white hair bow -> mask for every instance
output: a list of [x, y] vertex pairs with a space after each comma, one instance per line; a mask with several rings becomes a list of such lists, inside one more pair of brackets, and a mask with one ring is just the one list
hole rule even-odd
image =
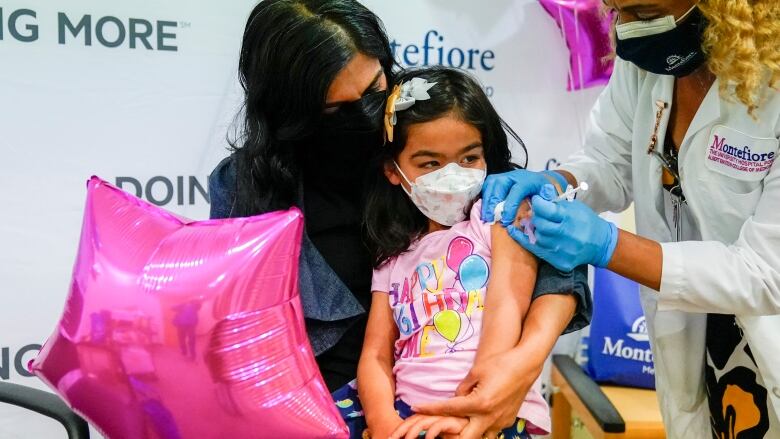
[[409, 81], [395, 86], [388, 99], [385, 114], [385, 127], [387, 140], [393, 142], [393, 129], [397, 122], [397, 117], [396, 112], [405, 110], [411, 107], [418, 101], [427, 100], [431, 98], [428, 92], [436, 83], [430, 83], [424, 78], [415, 77]]

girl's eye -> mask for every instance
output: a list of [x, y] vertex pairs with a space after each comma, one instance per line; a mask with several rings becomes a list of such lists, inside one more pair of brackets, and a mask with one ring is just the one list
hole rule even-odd
[[420, 168], [427, 169], [431, 169], [439, 166], [439, 163], [436, 161], [430, 161], [428, 162], [422, 163], [420, 166]]
[[481, 156], [477, 155], [469, 155], [471, 156], [467, 156], [462, 159], [462, 163], [467, 164], [471, 164], [475, 163], [481, 159]]

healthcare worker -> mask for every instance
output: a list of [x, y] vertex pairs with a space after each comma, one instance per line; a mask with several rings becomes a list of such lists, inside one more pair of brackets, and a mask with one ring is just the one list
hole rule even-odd
[[[522, 170], [489, 178], [485, 185], [483, 219], [492, 221], [494, 205], [507, 198], [502, 219], [520, 245], [564, 271], [583, 263], [605, 268], [643, 284], [641, 295], [654, 355], [658, 398], [669, 438], [780, 438], [780, 194], [780, 93], [775, 86], [780, 85], [780, 0], [615, 0], [606, 3], [617, 11], [616, 50], [618, 58], [613, 77], [594, 107], [583, 149], [555, 172], [536, 173]], [[521, 199], [532, 196], [536, 243], [511, 225]], [[593, 212], [625, 210], [634, 201], [638, 236], [619, 229]], [[579, 192], [576, 202], [550, 201], [550, 179], [562, 186], [588, 182], [589, 190]]]

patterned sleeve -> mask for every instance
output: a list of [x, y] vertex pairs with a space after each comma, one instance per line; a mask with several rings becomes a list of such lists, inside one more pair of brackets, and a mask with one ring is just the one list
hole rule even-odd
[[492, 225], [481, 220], [481, 209], [482, 201], [478, 200], [473, 206], [470, 212], [469, 221], [469, 225], [470, 233], [484, 244], [487, 249], [492, 249], [491, 242], [491, 229]]

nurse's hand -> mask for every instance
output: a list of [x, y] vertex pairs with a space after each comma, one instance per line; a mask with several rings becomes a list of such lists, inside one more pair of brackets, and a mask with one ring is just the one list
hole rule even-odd
[[579, 265], [590, 264], [599, 267], [607, 267], [612, 257], [618, 240], [618, 231], [615, 225], [601, 218], [587, 206], [579, 201], [549, 201], [555, 193], [551, 186], [541, 191], [542, 196], [537, 195], [532, 198], [533, 217], [532, 222], [535, 228], [536, 244], [531, 244], [527, 235], [512, 225], [507, 226], [507, 230], [511, 237], [529, 251], [562, 271], [570, 271]]
[[482, 210], [481, 219], [486, 222], [493, 222], [497, 220], [494, 216], [495, 207], [500, 202], [505, 201], [502, 217], [498, 219], [505, 225], [513, 223], [517, 216], [517, 212], [523, 200], [531, 196], [539, 193], [544, 185], [550, 184], [552, 178], [560, 184], [562, 188], [566, 188], [567, 184], [566, 179], [559, 173], [552, 171], [535, 172], [522, 169], [500, 174], [495, 174], [487, 177], [483, 186], [482, 195]]

